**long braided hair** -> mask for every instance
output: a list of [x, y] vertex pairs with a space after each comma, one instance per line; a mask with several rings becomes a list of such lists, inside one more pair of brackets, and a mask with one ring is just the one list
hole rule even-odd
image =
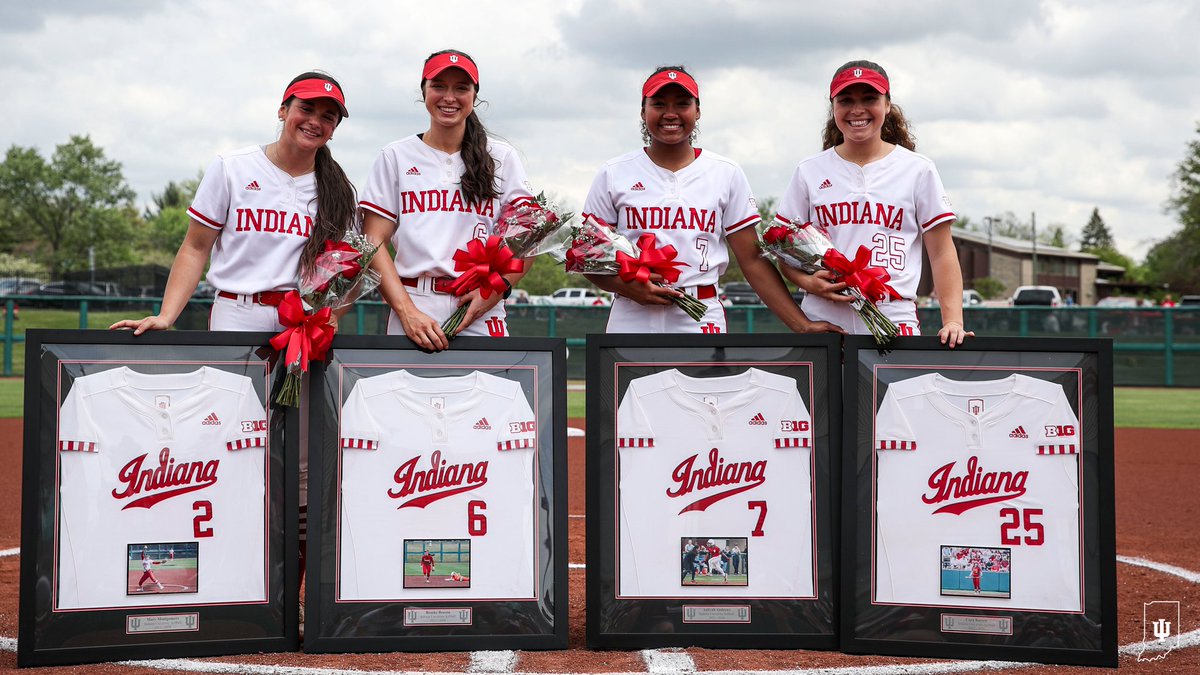
[[[309, 238], [302, 250], [300, 262], [301, 273], [313, 271], [317, 255], [321, 252], [326, 241], [341, 240], [353, 224], [357, 206], [356, 190], [334, 157], [326, 144], [317, 150], [315, 160], [315, 175], [317, 187], [317, 212]], [[289, 87], [297, 82], [308, 79], [318, 79], [332, 83], [341, 90], [341, 86], [331, 75], [318, 71], [309, 71], [298, 76], [289, 83]], [[282, 104], [289, 107], [296, 97], [290, 97]]]
[[[496, 187], [496, 169], [495, 160], [488, 151], [488, 132], [475, 110], [472, 110], [465, 122], [465, 130], [461, 152], [465, 172], [461, 178], [460, 191], [468, 203], [481, 206], [484, 201], [501, 196]], [[449, 49], [436, 52], [428, 56], [425, 63], [437, 56], [445, 54], [454, 54], [462, 56], [474, 62], [470, 55], [458, 50]], [[476, 83], [472, 83], [475, 91], [475, 103], [479, 103], [478, 92], [480, 86]], [[420, 86], [424, 98], [427, 80], [421, 79]]]

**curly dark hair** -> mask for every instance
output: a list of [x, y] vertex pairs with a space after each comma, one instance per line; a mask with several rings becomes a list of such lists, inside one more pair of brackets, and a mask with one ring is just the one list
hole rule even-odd
[[[915, 136], [911, 133], [908, 122], [901, 108], [893, 102], [889, 93], [884, 95], [890, 106], [890, 111], [884, 120], [881, 130], [881, 138], [886, 142], [902, 146], [911, 151], [916, 149]], [[833, 117], [832, 101], [823, 133], [823, 149], [834, 147], [844, 142], [844, 136], [838, 128]], [[868, 68], [878, 72], [887, 78], [887, 74], [883, 67], [874, 62], [865, 60], [856, 60], [848, 62], [837, 69], [834, 74], [834, 79], [839, 74], [851, 68]]]

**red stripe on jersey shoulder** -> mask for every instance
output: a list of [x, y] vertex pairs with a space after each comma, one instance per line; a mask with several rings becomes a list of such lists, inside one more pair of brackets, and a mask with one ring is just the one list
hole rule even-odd
[[895, 440], [888, 440], [884, 439], [877, 442], [877, 449], [882, 450], [892, 450], [913, 451], [917, 449], [917, 444], [915, 441]]
[[377, 450], [379, 446], [379, 442], [371, 439], [341, 437], [341, 448], [372, 450]]
[[775, 446], [777, 449], [784, 448], [803, 447], [805, 448], [810, 447], [810, 439], [807, 437], [781, 437], [775, 439]]
[[732, 232], [741, 228], [755, 221], [761, 220], [761, 218], [758, 214], [754, 214], [726, 228], [726, 232]]
[[521, 196], [513, 199], [510, 203], [514, 206], [520, 206], [537, 202], [533, 196]]
[[503, 451], [518, 449], [530, 449], [535, 447], [535, 443], [534, 439], [513, 439], [515, 440], [501, 441], [498, 442], [498, 450]]
[[398, 220], [397, 215], [380, 206], [364, 200], [359, 202], [359, 207], [367, 209], [387, 218], [394, 221]]
[[197, 211], [190, 206], [187, 211], [192, 218], [211, 228], [218, 229], [223, 229], [224, 225], [223, 223], [219, 223], [204, 215]]
[[259, 437], [252, 437], [232, 440], [226, 444], [227, 450], [232, 451], [240, 450], [253, 447], [265, 447], [265, 437], [257, 436]]
[[647, 437], [620, 437], [618, 440], [618, 446], [622, 448], [631, 447], [654, 447], [654, 439]]
[[934, 217], [921, 226], [922, 231], [946, 221], [954, 219], [956, 215], [952, 212], [945, 212]]
[[777, 213], [774, 218], [784, 223], [789, 225], [793, 224], [793, 221], [787, 218], [782, 215]]
[[1038, 455], [1056, 455], [1077, 454], [1077, 446], [1073, 444], [1055, 444], [1051, 445], [1038, 445]]
[[95, 453], [97, 451], [95, 442], [81, 441], [75, 441], [61, 440], [59, 443], [59, 451], [82, 452]]

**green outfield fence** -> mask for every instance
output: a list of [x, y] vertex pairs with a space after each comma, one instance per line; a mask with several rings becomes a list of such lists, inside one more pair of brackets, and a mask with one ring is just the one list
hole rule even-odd
[[[1200, 307], [1172, 308], [1023, 307], [1019, 308], [970, 308], [965, 310], [967, 326], [981, 336], [1020, 337], [1109, 337], [1114, 340], [1115, 384], [1121, 386], [1200, 387]], [[0, 305], [4, 305], [3, 376], [21, 375], [23, 362], [13, 363], [17, 345], [23, 343], [24, 329], [34, 324], [14, 318], [13, 308], [19, 301], [22, 311], [52, 302], [57, 312], [78, 318], [58, 327], [103, 329], [116, 317], [134, 318], [158, 312], [158, 300], [143, 298], [60, 296], [40, 299], [33, 296], [0, 296]], [[604, 331], [608, 312], [606, 307], [566, 307], [542, 305], [509, 305], [508, 314], [509, 330], [516, 337], [565, 337], [569, 349], [568, 378], [584, 379], [585, 335]], [[761, 333], [787, 332], [783, 325], [763, 306], [726, 307], [728, 332]], [[382, 302], [360, 302], [342, 319], [338, 330], [344, 334], [385, 334], [388, 310]], [[176, 324], [179, 329], [204, 330], [212, 300], [193, 300]], [[932, 334], [941, 326], [938, 309], [920, 309], [923, 333]]]

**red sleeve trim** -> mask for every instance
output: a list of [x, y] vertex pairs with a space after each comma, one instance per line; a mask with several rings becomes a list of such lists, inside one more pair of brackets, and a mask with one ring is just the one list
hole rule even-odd
[[194, 219], [198, 221], [202, 224], [214, 229], [223, 229], [224, 225], [209, 218], [200, 213], [193, 208], [189, 207], [187, 213]]
[[740, 229], [749, 223], [760, 220], [762, 219], [757, 213], [726, 228], [727, 233]]
[[921, 226], [922, 231], [942, 223], [955, 218], [955, 214], [952, 212], [947, 212], [936, 216]]
[[398, 219], [397, 215], [375, 204], [364, 200], [359, 202], [359, 207], [367, 209], [393, 221], [397, 221]]

